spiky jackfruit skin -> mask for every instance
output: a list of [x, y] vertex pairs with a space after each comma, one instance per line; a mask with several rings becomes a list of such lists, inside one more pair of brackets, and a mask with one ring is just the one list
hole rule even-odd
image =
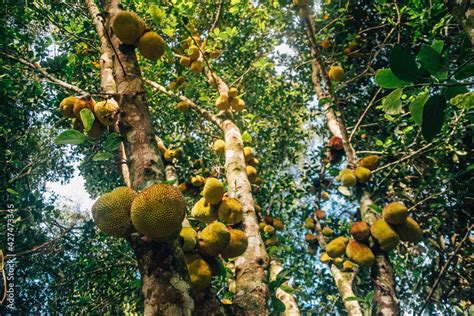
[[277, 230], [282, 230], [284, 229], [284, 225], [281, 219], [277, 218], [276, 217], [273, 221], [273, 227]]
[[166, 49], [166, 44], [161, 36], [154, 32], [146, 32], [140, 39], [138, 43], [138, 47], [140, 52], [145, 58], [155, 62], [159, 58], [165, 53]]
[[348, 238], [340, 236], [334, 239], [327, 244], [325, 249], [328, 256], [332, 258], [336, 258], [341, 256], [345, 253], [345, 249], [348, 242]]
[[309, 217], [305, 219], [305, 228], [308, 229], [313, 229], [315, 225], [314, 220], [311, 218]]
[[383, 209], [382, 215], [383, 215], [384, 220], [390, 224], [397, 225], [399, 225], [403, 224], [406, 220], [408, 216], [408, 210], [402, 203], [398, 202], [394, 202], [387, 204]]
[[203, 70], [203, 62], [199, 60], [197, 60], [192, 62], [190, 67], [189, 68], [190, 71], [194, 73], [201, 73]]
[[311, 244], [315, 244], [317, 243], [317, 239], [316, 235], [315, 235], [311, 233], [307, 233], [305, 236], [305, 240], [306, 242]]
[[86, 108], [90, 110], [92, 112], [94, 112], [95, 101], [90, 97], [85, 97], [83, 98], [78, 98], [74, 104], [73, 111], [74, 115], [77, 119], [81, 119], [80, 114], [81, 110]]
[[350, 240], [346, 247], [346, 254], [349, 259], [357, 264], [362, 267], [366, 267], [367, 268], [372, 266], [375, 260], [375, 257], [371, 249], [366, 245], [355, 240]]
[[96, 201], [92, 207], [92, 215], [95, 222], [99, 229], [105, 233], [114, 237], [127, 237], [133, 230], [130, 215], [132, 203], [137, 194], [135, 191], [127, 187], [118, 187], [112, 191], [103, 195]]
[[206, 182], [203, 189], [203, 195], [207, 202], [211, 204], [216, 205], [221, 201], [224, 195], [224, 186], [221, 181], [215, 178], [207, 178]]
[[187, 101], [180, 101], [177, 105], [177, 109], [181, 112], [183, 113], [187, 111], [190, 105], [189, 104]]
[[213, 147], [214, 152], [218, 154], [218, 155], [222, 155], [225, 154], [225, 146], [226, 144], [224, 140], [218, 139], [214, 142]]
[[372, 174], [371, 175], [371, 170], [361, 166], [358, 166], [354, 171], [354, 175], [356, 176], [357, 180], [361, 182], [361, 183], [365, 183], [369, 181], [370, 181]]
[[199, 58], [200, 54], [199, 48], [197, 46], [193, 45], [194, 46], [189, 47], [188, 52], [188, 57], [193, 61], [197, 60]]
[[332, 229], [326, 226], [326, 228], [325, 226], [322, 230], [322, 234], [325, 236], [329, 236], [332, 235], [333, 231]]
[[244, 156], [246, 163], [248, 163], [253, 160], [254, 156], [254, 152], [252, 147], [244, 147], [243, 151], [244, 155]]
[[340, 182], [345, 186], [349, 187], [353, 187], [355, 186], [357, 182], [357, 178], [356, 177], [351, 169], [344, 169], [340, 171], [339, 176]]
[[75, 102], [79, 99], [78, 98], [73, 96], [70, 96], [63, 99], [60, 104], [60, 110], [63, 116], [69, 118], [74, 118], [75, 116], [73, 111]]
[[181, 66], [186, 67], [190, 67], [191, 63], [191, 59], [188, 57], [184, 56], [180, 58], [179, 63]]
[[250, 183], [254, 183], [256, 178], [257, 172], [257, 170], [252, 166], [248, 166], [250, 165], [246, 166], [246, 172], [248, 179]]
[[186, 206], [184, 198], [179, 189], [173, 186], [164, 184], [156, 184], [149, 187], [137, 195], [132, 204], [131, 217], [133, 225], [138, 232], [148, 237], [157, 241], [168, 241], [178, 236], [182, 226], [182, 222], [186, 213]]
[[242, 99], [237, 97], [231, 100], [230, 105], [235, 112], [241, 112], [245, 107], [245, 101]]
[[343, 270], [347, 272], [351, 271], [355, 271], [356, 267], [351, 261], [347, 260], [346, 259], [343, 263]]
[[398, 244], [400, 240], [399, 236], [395, 230], [383, 219], [378, 219], [372, 224], [371, 229], [371, 235], [376, 239], [380, 246], [383, 251], [389, 251], [395, 248]]
[[105, 126], [111, 126], [116, 123], [118, 118], [117, 114], [119, 107], [116, 101], [112, 99], [107, 100], [99, 102], [94, 105], [94, 113], [97, 119]]
[[378, 156], [376, 155], [370, 155], [361, 159], [358, 164], [360, 166], [368, 169], [372, 171], [378, 168], [380, 163], [380, 160]]
[[191, 252], [196, 248], [197, 242], [197, 234], [195, 230], [191, 227], [183, 227], [180, 232], [180, 236], [182, 240], [182, 248], [184, 252]]
[[199, 221], [203, 223], [210, 223], [213, 221], [217, 219], [214, 208], [213, 207], [205, 198], [201, 198], [193, 207], [191, 210], [191, 215], [194, 219]]
[[411, 242], [416, 243], [420, 241], [423, 237], [423, 232], [420, 226], [413, 218], [409, 217], [408, 216], [406, 220], [403, 224], [395, 226], [394, 227], [395, 231], [399, 234], [400, 240], [407, 242]]
[[331, 261], [331, 257], [325, 252], [323, 252], [320, 256], [320, 261], [323, 263], [327, 263]]
[[222, 223], [218, 222], [213, 222], [207, 226], [199, 233], [198, 238], [199, 242], [198, 244], [199, 252], [205, 255], [210, 256], [217, 256], [222, 250], [226, 248], [229, 243], [230, 239], [230, 233], [226, 226]]
[[212, 280], [212, 272], [210, 267], [208, 263], [198, 254], [185, 254], [185, 260], [190, 278], [191, 283], [195, 291], [201, 291], [205, 290], [209, 287]]
[[238, 224], [242, 221], [243, 213], [243, 209], [241, 203], [236, 199], [224, 196], [220, 204], [219, 205], [218, 210], [219, 220], [224, 222], [230, 225]]
[[231, 87], [228, 92], [228, 96], [231, 98], [235, 98], [238, 94], [238, 92], [237, 88], [233, 87]]
[[196, 175], [198, 176], [193, 176], [190, 181], [193, 186], [198, 187], [203, 186], [205, 182], [205, 178], [202, 176], [200, 175]]
[[358, 241], [365, 241], [369, 239], [370, 235], [370, 228], [366, 222], [360, 221], [361, 222], [356, 222], [352, 224], [350, 231], [350, 232], [354, 239]]
[[272, 225], [268, 225], [267, 223], [263, 229], [264, 233], [269, 234], [267, 235], [271, 235], [270, 236], [275, 234], [275, 229]]
[[246, 251], [248, 244], [248, 238], [244, 232], [237, 229], [229, 229], [230, 235], [230, 239], [229, 243], [226, 248], [221, 251], [222, 258], [234, 258], [242, 255]]
[[329, 77], [332, 81], [342, 81], [344, 78], [344, 71], [342, 67], [338, 66], [332, 66], [329, 71], [328, 73]]
[[133, 12], [125, 11], [121, 11], [115, 15], [112, 25], [112, 29], [114, 33], [120, 40], [122, 42], [129, 45], [136, 45], [144, 33], [146, 28], [146, 25], [143, 19]]
[[218, 109], [222, 111], [227, 110], [230, 108], [230, 104], [229, 99], [227, 95], [223, 94], [224, 95], [220, 95], [216, 100], [215, 104]]
[[92, 140], [96, 140], [100, 138], [105, 131], [105, 127], [97, 120], [94, 120], [94, 121], [92, 128], [87, 132], [88, 138], [89, 136]]

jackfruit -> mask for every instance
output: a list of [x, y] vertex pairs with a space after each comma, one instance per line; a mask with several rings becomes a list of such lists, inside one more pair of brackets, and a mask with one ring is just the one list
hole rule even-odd
[[63, 99], [60, 104], [60, 110], [63, 116], [68, 118], [72, 118], [76, 117], [73, 111], [75, 102], [79, 99], [76, 97], [70, 96]]
[[275, 218], [273, 222], [273, 227], [277, 230], [282, 230], [284, 229], [284, 225], [282, 221], [278, 218]]
[[229, 98], [235, 98], [238, 94], [238, 90], [234, 87], [233, 87], [229, 89], [228, 94]]
[[333, 231], [332, 229], [326, 226], [326, 228], [325, 226], [322, 230], [322, 234], [325, 236], [329, 236], [332, 235]]
[[348, 238], [340, 236], [334, 239], [327, 244], [325, 249], [328, 256], [332, 258], [336, 258], [341, 256], [344, 254], [346, 246], [348, 242]]
[[256, 185], [261, 185], [263, 183], [263, 179], [260, 177], [256, 177], [255, 182]]
[[394, 227], [395, 231], [398, 233], [401, 240], [407, 242], [411, 242], [416, 243], [420, 241], [421, 240], [423, 236], [423, 232], [420, 226], [413, 218], [409, 217], [407, 217], [406, 221], [402, 224]]
[[367, 268], [372, 266], [375, 260], [375, 257], [371, 249], [366, 245], [355, 240], [350, 240], [346, 247], [346, 254], [349, 259], [357, 264], [362, 267], [366, 267]]
[[231, 107], [230, 106], [229, 99], [227, 95], [220, 95], [216, 100], [215, 104], [218, 109], [222, 111], [227, 110]]
[[235, 99], [234, 97], [230, 103], [230, 105], [234, 111], [238, 112], [242, 111], [245, 107], [245, 101], [240, 98], [236, 97]]
[[203, 65], [202, 61], [198, 60], [192, 62], [190, 67], [189, 70], [194, 73], [201, 73], [203, 70]]
[[329, 71], [328, 74], [330, 79], [334, 81], [342, 81], [344, 78], [344, 71], [342, 67], [338, 66], [332, 66]]
[[184, 56], [180, 58], [179, 63], [181, 66], [186, 67], [190, 67], [191, 63], [191, 59], [188, 57]]
[[197, 243], [197, 234], [195, 230], [191, 227], [184, 227], [181, 229], [180, 236], [183, 241], [182, 248], [184, 252], [189, 252], [193, 251], [196, 247]]
[[218, 222], [213, 222], [207, 226], [199, 233], [198, 238], [199, 243], [198, 244], [199, 251], [203, 254], [209, 256], [217, 256], [222, 250], [226, 248], [229, 243], [230, 239], [230, 233], [226, 226], [222, 223]]
[[225, 141], [221, 140], [222, 139], [218, 139], [214, 142], [213, 146], [213, 150], [218, 154], [221, 155], [225, 154], [225, 145], [226, 145]]
[[165, 161], [172, 162], [175, 157], [177, 156], [177, 151], [173, 149], [166, 149], [163, 155], [163, 157]]
[[193, 287], [196, 291], [201, 291], [205, 290], [209, 287], [212, 280], [212, 274], [211, 269], [207, 262], [198, 254], [188, 254], [184, 256], [190, 278], [191, 283]]
[[338, 177], [341, 183], [345, 186], [349, 187], [353, 187], [355, 186], [357, 182], [357, 178], [356, 177], [351, 169], [345, 169], [341, 170]]
[[180, 85], [184, 83], [185, 83], [185, 79], [184, 76], [178, 76], [176, 79], [176, 83]]
[[218, 204], [221, 201], [224, 194], [224, 186], [220, 180], [211, 177], [207, 179], [203, 189], [203, 195], [207, 202], [214, 205]]
[[311, 218], [309, 217], [305, 219], [305, 228], [308, 229], [313, 229], [315, 225], [314, 220]]
[[143, 19], [133, 12], [125, 11], [119, 11], [116, 15], [112, 23], [112, 29], [114, 33], [122, 42], [126, 44], [133, 45], [137, 44], [137, 43], [144, 33], [146, 28], [146, 25]]
[[371, 170], [361, 166], [359, 166], [355, 169], [354, 174], [356, 176], [357, 180], [363, 183], [370, 181], [371, 177]]
[[138, 232], [151, 238], [158, 241], [167, 241], [179, 235], [186, 212], [186, 204], [183, 196], [179, 189], [173, 186], [164, 184], [154, 184], [137, 195], [132, 204], [131, 217], [133, 225]]
[[248, 164], [255, 167], [259, 164], [259, 160], [258, 159], [254, 157], [251, 161], [248, 162]]
[[380, 245], [381, 249], [385, 251], [389, 251], [395, 248], [398, 244], [400, 239], [396, 231], [383, 219], [378, 219], [372, 224], [371, 229], [371, 234], [377, 241]]
[[211, 204], [207, 202], [205, 198], [201, 198], [192, 208], [191, 211], [191, 215], [194, 219], [199, 221], [203, 223], [209, 223], [217, 219], [217, 217], [215, 213], [215, 211]]
[[336, 151], [341, 151], [344, 149], [343, 144], [343, 139], [337, 136], [332, 136], [329, 141], [328, 144], [328, 146], [331, 150]]
[[394, 202], [387, 204], [383, 209], [383, 213], [382, 211], [383, 218], [387, 223], [395, 225], [399, 225], [403, 224], [408, 216], [408, 212], [407, 208], [401, 203], [399, 202]]
[[74, 129], [78, 131], [83, 132], [84, 130], [84, 126], [81, 119], [73, 118], [72, 121], [72, 125], [73, 129]]
[[241, 203], [236, 199], [224, 196], [220, 204], [219, 205], [218, 210], [219, 220], [224, 222], [230, 225], [233, 225], [241, 222], [243, 215], [243, 209]]
[[265, 224], [264, 230], [263, 228], [264, 233], [269, 234], [267, 235], [271, 236], [275, 234], [275, 230], [273, 226], [267, 224], [266, 226]]
[[222, 257], [227, 259], [228, 258], [233, 258], [237, 257], [241, 255], [246, 251], [248, 244], [248, 238], [244, 232], [237, 229], [229, 229], [230, 235], [230, 240], [226, 248], [225, 248], [221, 252]]
[[89, 96], [81, 98], [78, 98], [74, 104], [73, 111], [74, 115], [77, 119], [81, 119], [80, 114], [81, 110], [86, 108], [90, 110], [92, 112], [94, 112], [95, 101]]
[[137, 194], [135, 191], [127, 187], [118, 187], [112, 191], [103, 195], [96, 201], [92, 207], [92, 215], [95, 222], [99, 229], [105, 233], [114, 237], [126, 237], [134, 230], [131, 222], [130, 215], [132, 203]]
[[264, 220], [265, 223], [269, 225], [273, 225], [274, 218], [272, 216], [266, 215], [268, 216], [265, 216], [263, 220]]
[[259, 227], [259, 231], [262, 232], [263, 232], [263, 231], [264, 228], [267, 224], [263, 222], [260, 222], [258, 226]]
[[93, 126], [91, 128], [87, 133], [88, 137], [89, 137], [94, 140], [96, 140], [100, 138], [104, 132], [105, 130], [104, 126], [97, 120], [94, 120]]
[[317, 218], [321, 220], [325, 219], [326, 217], [326, 212], [322, 210], [316, 210], [314, 214], [316, 218]]
[[183, 193], [187, 190], [187, 186], [186, 183], [180, 183], [178, 186], [179, 190]]
[[180, 101], [177, 105], [177, 109], [181, 112], [186, 112], [190, 105], [189, 105], [188, 101]]
[[264, 245], [267, 247], [269, 247], [274, 246], [278, 244], [278, 239], [276, 235], [274, 235], [264, 241]]
[[324, 263], [327, 263], [331, 261], [331, 257], [329, 257], [329, 255], [325, 252], [323, 252], [320, 256], [320, 261]]
[[254, 152], [252, 147], [244, 147], [243, 152], [244, 152], [244, 156], [245, 160], [247, 163], [253, 160], [254, 156]]
[[193, 45], [194, 46], [189, 47], [188, 51], [188, 55], [192, 62], [198, 59], [200, 55], [200, 52], [198, 47]]
[[356, 267], [355, 264], [348, 260], [346, 260], [343, 262], [343, 266], [342, 266], [344, 271], [348, 272], [353, 271], [355, 271]]
[[211, 54], [209, 54], [211, 58], [218, 58], [220, 56], [221, 52], [221, 50], [217, 48], [215, 49], [214, 50], [209, 53]]
[[370, 235], [370, 228], [366, 222], [360, 221], [361, 222], [356, 222], [352, 224], [350, 231], [351, 235], [358, 241], [365, 241], [369, 239]]
[[166, 44], [161, 36], [154, 32], [146, 32], [140, 39], [138, 43], [138, 47], [140, 52], [145, 58], [155, 62], [159, 58], [165, 53], [166, 49]]
[[246, 166], [246, 172], [249, 182], [252, 183], [254, 182], [256, 178], [257, 170], [252, 166]]
[[118, 113], [119, 106], [115, 100], [114, 99], [110, 99], [108, 100], [99, 102], [95, 104], [94, 109], [94, 113], [97, 119], [105, 126], [111, 126], [113, 125], [117, 122], [118, 118], [117, 112]]
[[344, 261], [344, 259], [340, 257], [332, 259], [332, 262], [337, 266], [340, 268], [341, 268]]
[[321, 42], [321, 46], [325, 49], [329, 48], [331, 44], [330, 40], [329, 39], [325, 39]]
[[378, 156], [376, 155], [370, 155], [361, 159], [358, 164], [359, 166], [364, 167], [372, 171], [378, 168], [380, 163], [380, 160]]
[[305, 237], [305, 241], [308, 243], [312, 244], [316, 244], [317, 243], [317, 239], [316, 235], [315, 235], [311, 233], [306, 233]]
[[329, 200], [330, 196], [330, 194], [328, 192], [324, 191], [321, 193], [321, 196], [322, 200], [326, 201]]
[[192, 176], [190, 180], [191, 184], [196, 187], [200, 187], [200, 186], [204, 185], [205, 181], [205, 178], [203, 176], [199, 175], [195, 176]]

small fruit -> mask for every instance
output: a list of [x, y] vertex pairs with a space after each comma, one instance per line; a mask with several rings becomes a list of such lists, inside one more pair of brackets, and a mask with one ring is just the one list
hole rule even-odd
[[312, 244], [316, 244], [317, 243], [317, 239], [316, 235], [315, 235], [311, 233], [306, 233], [305, 237], [305, 241], [308, 243]]
[[203, 65], [202, 61], [198, 60], [192, 62], [190, 67], [189, 70], [194, 73], [201, 73], [203, 70]]
[[232, 100], [230, 104], [230, 105], [234, 111], [238, 112], [242, 111], [245, 107], [245, 101], [240, 98], [237, 97], [233, 99]]
[[347, 47], [345, 49], [344, 47], [343, 53], [346, 57], [347, 56], [351, 54], [351, 49]]
[[359, 166], [364, 167], [372, 171], [378, 168], [380, 163], [380, 159], [379, 156], [375, 155], [370, 155], [361, 159], [358, 164]]
[[329, 71], [328, 74], [330, 79], [334, 81], [342, 81], [344, 78], [344, 71], [342, 67], [338, 66], [332, 66]]
[[365, 183], [371, 180], [371, 170], [361, 166], [358, 166], [354, 171], [354, 175], [356, 176], [357, 180], [361, 182], [361, 183]]
[[133, 12], [125, 11], [119, 11], [115, 16], [112, 23], [112, 28], [113, 32], [122, 42], [126, 44], [133, 45], [137, 44], [137, 43], [144, 33], [146, 28], [146, 25], [143, 19]]
[[63, 99], [60, 104], [60, 110], [63, 116], [69, 118], [74, 118], [75, 116], [73, 110], [75, 102], [79, 99], [76, 97], [70, 96]]
[[218, 139], [214, 142], [213, 146], [213, 150], [218, 154], [221, 155], [225, 154], [225, 146], [226, 144], [224, 140]]
[[383, 219], [378, 219], [372, 224], [371, 229], [371, 235], [376, 239], [380, 246], [383, 251], [389, 251], [393, 249], [398, 245], [400, 238], [396, 231]]
[[322, 210], [316, 210], [314, 213], [315, 217], [321, 220], [325, 219], [326, 217], [326, 212]]
[[339, 176], [340, 182], [345, 186], [349, 187], [353, 187], [355, 186], [357, 182], [357, 178], [356, 177], [351, 169], [344, 169], [340, 171]]
[[323, 252], [320, 257], [320, 261], [323, 263], [327, 263], [331, 261], [331, 257], [329, 257], [329, 255], [325, 252]]
[[199, 175], [195, 176], [192, 176], [190, 180], [191, 184], [196, 187], [201, 187], [205, 182], [205, 178], [203, 176]]
[[218, 204], [221, 201], [224, 194], [224, 186], [220, 180], [211, 177], [207, 179], [203, 189], [203, 195], [207, 202], [214, 205]]
[[230, 107], [229, 99], [227, 95], [220, 95], [217, 99], [215, 103], [216, 106], [219, 110], [224, 111], [229, 109]]
[[344, 271], [350, 272], [351, 271], [355, 271], [356, 267], [355, 264], [348, 260], [346, 260], [343, 262], [343, 266], [342, 266]]
[[155, 62], [159, 58], [165, 53], [166, 49], [166, 44], [161, 36], [154, 32], [146, 32], [140, 39], [138, 43], [138, 47], [140, 52], [145, 58]]
[[327, 253], [329, 257], [334, 258], [340, 257], [344, 254], [346, 246], [349, 240], [345, 237], [340, 236], [334, 239], [327, 244], [326, 249], [326, 253]]
[[305, 220], [305, 228], [308, 229], [313, 229], [315, 225], [314, 220], [312, 218], [308, 217]]
[[349, 259], [355, 263], [362, 267], [366, 267], [367, 268], [372, 266], [375, 260], [375, 257], [371, 249], [366, 245], [355, 240], [350, 240], [346, 247], [346, 254]]
[[191, 59], [188, 57], [184, 56], [180, 58], [179, 63], [181, 66], [186, 67], [190, 67], [191, 63]]
[[324, 39], [321, 44], [321, 46], [325, 49], [329, 48], [331, 44], [330, 40], [328, 39]]
[[370, 235], [370, 228], [366, 222], [360, 221], [352, 224], [350, 231], [351, 235], [358, 241], [365, 241], [369, 239]]
[[322, 230], [322, 234], [325, 236], [329, 236], [333, 234], [333, 230], [330, 228], [326, 226], [326, 228], [325, 226]]
[[180, 101], [177, 105], [177, 109], [181, 112], [186, 112], [187, 110], [190, 106], [189, 102], [185, 100], [184, 101]]
[[274, 227], [270, 225], [267, 224], [267, 226], [266, 224], [263, 230], [264, 232], [265, 233], [271, 236], [272, 235], [274, 235], [275, 231]]
[[332, 136], [329, 141], [328, 143], [328, 147], [332, 150], [337, 151], [341, 151], [344, 149], [343, 146], [343, 139], [337, 136]]
[[181, 237], [183, 242], [182, 247], [184, 252], [190, 252], [194, 250], [197, 244], [197, 234], [195, 230], [191, 227], [183, 227], [180, 233], [180, 237]]
[[330, 196], [330, 194], [328, 192], [324, 191], [321, 193], [321, 196], [322, 200], [326, 201], [329, 200]]
[[402, 203], [398, 202], [394, 202], [387, 204], [383, 209], [383, 210], [382, 214], [384, 219], [387, 223], [395, 225], [399, 225], [403, 224], [406, 220], [408, 216], [408, 211], [407, 209]]
[[254, 156], [254, 152], [252, 147], [244, 147], [243, 151], [244, 153], [245, 162], [248, 163], [253, 160]]
[[200, 52], [198, 47], [193, 45], [194, 46], [189, 47], [188, 51], [188, 55], [191, 61], [194, 61], [198, 59], [200, 55]]
[[228, 94], [229, 98], [235, 98], [238, 94], [238, 92], [237, 88], [233, 87], [229, 89]]
[[256, 178], [257, 170], [252, 166], [246, 166], [246, 172], [248, 179], [250, 183], [254, 183], [254, 182]]
[[277, 218], [274, 218], [273, 223], [273, 227], [277, 230], [282, 230], [284, 229], [284, 225], [281, 219]]

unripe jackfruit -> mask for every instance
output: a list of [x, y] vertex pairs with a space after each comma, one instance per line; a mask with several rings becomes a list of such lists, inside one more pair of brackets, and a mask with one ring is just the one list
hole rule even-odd
[[166, 49], [166, 44], [161, 36], [154, 32], [146, 32], [140, 39], [138, 43], [138, 47], [140, 52], [145, 58], [155, 62], [159, 58], [165, 53]]
[[194, 46], [189, 47], [188, 51], [188, 55], [192, 62], [198, 59], [200, 55], [200, 52], [198, 47], [193, 45]]
[[316, 210], [314, 214], [315, 217], [321, 220], [326, 218], [326, 212], [322, 210]]
[[340, 171], [339, 176], [340, 182], [345, 186], [349, 187], [353, 187], [355, 186], [357, 182], [357, 178], [356, 177], [351, 169], [344, 169]]
[[372, 224], [371, 229], [371, 234], [377, 241], [380, 245], [381, 249], [385, 251], [389, 251], [395, 248], [398, 244], [400, 239], [396, 231], [383, 219], [378, 219]]
[[399, 225], [403, 224], [406, 220], [408, 216], [408, 211], [407, 209], [402, 203], [398, 202], [394, 202], [387, 204], [383, 209], [383, 217], [386, 222], [390, 224], [397, 225]]
[[351, 271], [355, 271], [356, 267], [351, 261], [347, 260], [346, 259], [343, 263], [343, 270], [347, 272]]
[[229, 243], [226, 248], [224, 248], [221, 252], [222, 257], [225, 258], [233, 258], [237, 257], [241, 255], [246, 251], [248, 244], [248, 239], [245, 233], [244, 232], [237, 229], [231, 229], [229, 230], [230, 234], [230, 239]]
[[315, 225], [314, 220], [311, 218], [309, 217], [305, 219], [305, 228], [308, 229], [313, 229]]
[[342, 81], [344, 78], [344, 71], [342, 67], [338, 66], [332, 66], [329, 71], [328, 73], [329, 77], [332, 81]]
[[305, 237], [305, 241], [308, 243], [312, 244], [316, 244], [317, 243], [317, 239], [316, 235], [315, 235], [311, 233], [306, 233]]
[[74, 104], [73, 111], [74, 115], [77, 119], [81, 119], [80, 114], [81, 110], [86, 108], [90, 110], [92, 112], [94, 112], [95, 101], [89, 96], [81, 98], [78, 98]]
[[197, 243], [197, 234], [195, 230], [191, 227], [183, 227], [180, 233], [180, 237], [182, 238], [183, 242], [182, 248], [184, 252], [189, 252], [193, 251], [196, 247]]
[[327, 263], [331, 261], [331, 257], [325, 252], [323, 252], [320, 257], [320, 261], [324, 263]]
[[271, 236], [275, 234], [275, 230], [273, 226], [267, 224], [267, 226], [266, 224], [263, 230], [264, 232], [265, 233]]
[[99, 102], [95, 104], [94, 109], [94, 113], [97, 119], [105, 126], [111, 126], [116, 123], [118, 118], [117, 114], [119, 107], [117, 103], [114, 99], [110, 99], [108, 100]]
[[185, 254], [185, 260], [190, 278], [191, 283], [193, 287], [196, 291], [201, 291], [205, 290], [209, 287], [212, 280], [212, 274], [211, 269], [207, 262], [198, 254]]
[[235, 112], [239, 112], [243, 110], [245, 107], [245, 102], [243, 99], [236, 97], [235, 99], [234, 97], [230, 103], [230, 105]]
[[371, 249], [366, 245], [355, 240], [350, 240], [346, 247], [346, 254], [349, 259], [357, 264], [362, 267], [366, 267], [367, 268], [372, 266], [375, 260], [375, 257]]
[[324, 191], [321, 193], [321, 199], [325, 201], [329, 200], [330, 196], [330, 194], [328, 192]]
[[60, 110], [63, 116], [68, 118], [72, 118], [76, 117], [73, 111], [75, 102], [79, 99], [78, 98], [73, 96], [70, 96], [63, 99], [60, 104]]
[[177, 108], [180, 112], [184, 112], [188, 110], [186, 109], [188, 109], [190, 105], [188, 101], [181, 101], [177, 104]]
[[130, 215], [132, 203], [137, 194], [135, 191], [127, 187], [118, 187], [112, 191], [103, 195], [96, 201], [92, 207], [92, 215], [98, 228], [105, 233], [114, 237], [126, 237], [134, 230], [131, 222]]
[[243, 211], [241, 203], [236, 199], [225, 196], [224, 197], [219, 205], [218, 210], [219, 220], [220, 220], [230, 225], [233, 225], [241, 222], [243, 215]]
[[198, 242], [199, 251], [205, 255], [210, 256], [217, 256], [222, 250], [226, 248], [229, 243], [230, 239], [230, 233], [226, 226], [222, 223], [218, 222], [213, 222], [207, 226], [199, 233], [198, 237], [199, 243]]
[[358, 166], [354, 171], [354, 175], [356, 176], [357, 180], [363, 183], [370, 181], [371, 177], [371, 170], [361, 166]]
[[181, 66], [186, 67], [190, 67], [191, 63], [191, 59], [188, 57], [184, 56], [180, 58], [179, 63]]
[[423, 236], [423, 232], [420, 226], [413, 218], [409, 217], [408, 216], [406, 220], [403, 224], [396, 226], [394, 226], [394, 228], [399, 235], [399, 236], [402, 241], [409, 242], [417, 243], [421, 240]]
[[224, 194], [224, 186], [221, 181], [215, 178], [208, 178], [205, 183], [203, 191], [203, 195], [207, 202], [211, 204], [216, 205], [221, 201]]
[[198, 187], [203, 186], [205, 182], [205, 178], [203, 176], [199, 175], [195, 176], [192, 176], [190, 181], [193, 186]]
[[215, 103], [216, 107], [221, 111], [228, 110], [230, 107], [229, 99], [227, 95], [220, 95], [217, 99]]
[[194, 73], [201, 73], [203, 70], [203, 65], [202, 61], [198, 60], [192, 62], [190, 67], [189, 70]]
[[322, 230], [322, 234], [325, 236], [329, 236], [332, 235], [333, 231], [332, 229], [326, 226], [326, 228], [325, 226]]
[[248, 163], [253, 160], [254, 156], [254, 152], [252, 147], [247, 147], [249, 146], [245, 147], [244, 146], [243, 153], [244, 151], [244, 156], [246, 163]]
[[131, 217], [133, 225], [138, 232], [151, 238], [158, 241], [166, 241], [170, 240], [178, 235], [182, 227], [182, 222], [186, 213], [186, 206], [184, 198], [179, 189], [173, 186], [164, 184], [156, 184], [149, 187], [137, 195], [132, 204]]
[[358, 164], [360, 166], [368, 169], [372, 171], [378, 168], [380, 163], [380, 160], [378, 156], [376, 155], [370, 155], [361, 159]]
[[251, 182], [249, 183], [254, 183], [254, 182], [256, 178], [257, 170], [252, 166], [246, 166], [246, 172], [248, 179]]
[[366, 222], [360, 221], [361, 222], [356, 222], [352, 224], [350, 231], [351, 235], [358, 241], [365, 241], [369, 239], [370, 235], [370, 228]]
[[146, 28], [146, 25], [143, 19], [133, 12], [125, 11], [121, 11], [116, 14], [112, 24], [112, 28], [114, 33], [123, 43], [131, 45], [136, 45], [144, 33]]
[[238, 92], [237, 88], [233, 87], [231, 87], [228, 92], [228, 96], [231, 98], [235, 98], [238, 94]]
[[191, 215], [194, 219], [199, 221], [203, 223], [209, 223], [217, 219], [214, 209], [211, 204], [207, 202], [205, 198], [201, 198], [193, 207], [191, 210]]
[[348, 238], [340, 236], [334, 239], [328, 243], [325, 250], [329, 257], [334, 258], [340, 257], [344, 254], [346, 246], [348, 242]]
[[226, 145], [225, 141], [221, 140], [222, 139], [218, 139], [214, 142], [213, 147], [213, 149], [217, 154], [222, 155], [225, 153], [225, 145]]

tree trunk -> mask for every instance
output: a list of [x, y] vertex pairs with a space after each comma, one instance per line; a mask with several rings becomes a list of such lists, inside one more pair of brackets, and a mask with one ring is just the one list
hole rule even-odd
[[[285, 316], [297, 316], [301, 315], [301, 314], [294, 296], [291, 294], [286, 292], [279, 287], [276, 291], [276, 297], [284, 303], [285, 307], [285, 311], [280, 315]], [[270, 260], [270, 281], [274, 281], [278, 275], [283, 269], [279, 262], [275, 260]]]
[[[128, 159], [131, 183], [132, 188], [137, 190], [145, 188], [154, 181], [163, 181], [165, 177], [164, 165], [157, 145], [146, 102], [143, 84], [133, 48], [122, 46], [119, 39], [114, 35], [110, 26], [115, 15], [120, 11], [117, 0], [106, 0], [104, 6], [108, 21], [107, 28], [115, 53], [114, 63], [115, 77], [121, 114], [119, 126]], [[130, 241], [137, 257], [142, 280], [142, 292], [144, 296], [144, 315], [192, 315], [194, 308], [194, 303], [190, 293], [189, 277], [184, 261], [184, 255], [176, 240], [168, 243], [159, 243], [147, 241], [133, 235]]]
[[377, 303], [376, 310], [376, 314], [385, 316], [390, 315], [399, 315], [398, 306], [398, 301], [396, 296], [393, 278], [393, 268], [386, 253], [384, 252], [377, 246], [374, 250], [375, 262], [372, 271], [372, 277], [374, 284], [374, 298]]

